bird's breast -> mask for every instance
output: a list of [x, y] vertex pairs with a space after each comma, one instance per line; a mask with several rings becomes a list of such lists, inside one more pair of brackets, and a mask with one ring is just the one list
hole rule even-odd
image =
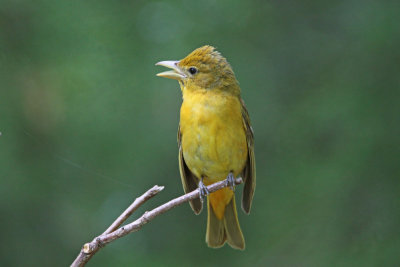
[[181, 109], [180, 127], [182, 136], [182, 148], [185, 161], [191, 171], [198, 177], [205, 177], [205, 184], [225, 179], [229, 172], [232, 170], [235, 176], [239, 175], [243, 168], [247, 159], [247, 145], [245, 132], [243, 126], [240, 103], [238, 97], [229, 95], [206, 93], [192, 93], [189, 95], [185, 94]]

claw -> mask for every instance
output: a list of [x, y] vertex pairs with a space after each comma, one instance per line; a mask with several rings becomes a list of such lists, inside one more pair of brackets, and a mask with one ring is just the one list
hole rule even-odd
[[203, 182], [203, 178], [199, 181], [198, 188], [200, 196], [200, 200], [202, 204], [204, 200], [204, 199], [209, 193], [208, 189], [207, 188], [204, 184]]
[[235, 180], [234, 176], [232, 172], [230, 172], [227, 177], [226, 180], [226, 185], [229, 186], [232, 191], [234, 191]]

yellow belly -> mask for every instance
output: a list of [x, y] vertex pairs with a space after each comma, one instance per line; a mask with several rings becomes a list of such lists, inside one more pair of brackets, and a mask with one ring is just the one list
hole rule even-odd
[[184, 101], [181, 108], [181, 117], [180, 126], [182, 137], [182, 148], [185, 161], [189, 169], [199, 178], [203, 177], [205, 185], [225, 179], [231, 170], [236, 178], [243, 169], [247, 158], [247, 142], [242, 120], [240, 101], [237, 97], [211, 93], [207, 93], [193, 93], [184, 96]]

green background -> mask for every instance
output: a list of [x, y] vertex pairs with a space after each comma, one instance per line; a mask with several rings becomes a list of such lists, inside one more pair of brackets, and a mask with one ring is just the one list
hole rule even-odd
[[[142, 207], [133, 217], [183, 193], [178, 170], [176, 135], [181, 95], [177, 82], [155, 77], [163, 69], [153, 65], [160, 60], [181, 59], [194, 49], [205, 44], [212, 44], [229, 60], [239, 81], [255, 132], [255, 147], [257, 167], [257, 187], [251, 215], [247, 216], [240, 211], [239, 218], [246, 240], [246, 251], [240, 252], [226, 246], [217, 250], [208, 248], [205, 243], [206, 213], [195, 216], [187, 203], [157, 218], [139, 231], [112, 243], [95, 255], [88, 266], [222, 266], [398, 266], [400, 259], [400, 109], [399, 105], [400, 91], [400, 6], [398, 1], [198, 1], [108, 1], [104, 0], [38, 1], [0, 0], [0, 175], [0, 266], [66, 266], [72, 262], [83, 244], [102, 232], [137, 196], [156, 184], [165, 186], [165, 190]], [[242, 185], [235, 191], [241, 195]]]

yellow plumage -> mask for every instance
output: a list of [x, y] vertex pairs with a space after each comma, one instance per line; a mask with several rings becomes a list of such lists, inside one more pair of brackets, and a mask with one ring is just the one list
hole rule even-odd
[[[245, 163], [247, 158], [247, 144], [241, 114], [240, 103], [236, 97], [215, 92], [205, 94], [200, 92], [193, 92], [183, 89], [183, 95], [184, 101], [181, 108], [180, 125], [182, 136], [181, 144], [185, 161], [189, 168], [196, 177], [204, 177], [204, 182], [206, 185], [225, 179], [231, 170], [236, 178], [243, 169]], [[217, 205], [220, 201], [228, 203], [234, 194], [231, 190], [226, 190], [225, 199], [215, 199], [214, 197], [222, 194], [218, 192], [209, 196], [211, 203], [218, 218], [222, 219], [225, 209], [225, 205]]]
[[[195, 189], [200, 179], [207, 185], [223, 180], [231, 173], [236, 177], [242, 176], [245, 181], [242, 206], [246, 213], [249, 213], [255, 187], [255, 165], [253, 143], [253, 135], [248, 114], [240, 95], [240, 87], [228, 62], [212, 46], [204, 46], [197, 49], [180, 61], [165, 61], [158, 64], [174, 69], [157, 75], [164, 77], [176, 79], [180, 82], [183, 98], [180, 115], [180, 126], [178, 131], [179, 159], [182, 182], [186, 193]], [[230, 188], [224, 188], [208, 195], [208, 220], [206, 240], [210, 247], [221, 247], [226, 241], [234, 248], [244, 249], [244, 240], [237, 217], [234, 193]], [[191, 205], [195, 213], [199, 213], [203, 207], [199, 200], [193, 200]]]

